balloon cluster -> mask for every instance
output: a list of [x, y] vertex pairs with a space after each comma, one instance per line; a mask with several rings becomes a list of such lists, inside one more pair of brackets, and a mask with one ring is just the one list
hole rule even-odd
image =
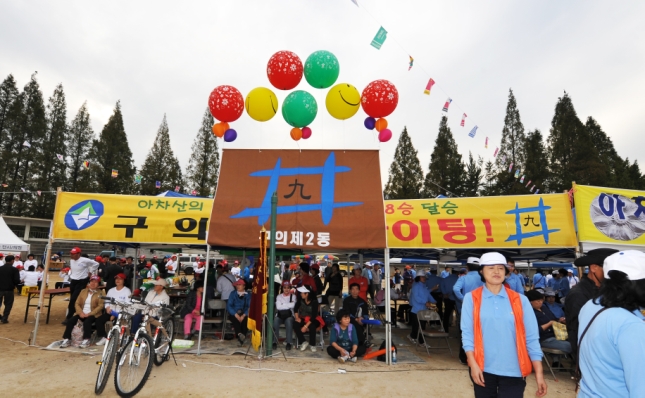
[[[398, 102], [398, 93], [394, 85], [386, 80], [377, 80], [368, 84], [361, 95], [352, 84], [342, 83], [334, 85], [339, 75], [339, 62], [335, 55], [328, 51], [321, 50], [313, 53], [307, 58], [304, 65], [295, 53], [288, 51], [277, 51], [269, 60], [267, 66], [267, 76], [272, 86], [280, 90], [290, 90], [298, 86], [304, 76], [308, 84], [317, 89], [326, 89], [331, 87], [327, 93], [325, 105], [330, 115], [338, 120], [345, 120], [355, 116], [360, 106], [369, 116], [364, 123], [365, 127], [371, 130], [376, 129], [379, 133], [378, 138], [382, 143], [391, 140], [392, 133], [387, 127], [386, 117], [394, 111]], [[245, 100], [237, 89], [231, 86], [223, 85], [215, 88], [211, 93], [209, 100], [209, 107], [213, 117], [219, 121], [212, 128], [213, 133], [227, 142], [233, 142], [237, 137], [237, 132], [229, 126], [230, 122], [238, 120], [244, 108], [252, 119], [262, 122], [272, 119], [277, 112], [279, 105], [276, 95], [269, 88], [257, 87], [250, 91]], [[282, 107], [282, 117], [292, 127], [290, 135], [294, 141], [311, 138], [312, 131], [309, 126], [317, 116], [318, 105], [313, 95], [306, 91], [297, 90], [287, 94]]]

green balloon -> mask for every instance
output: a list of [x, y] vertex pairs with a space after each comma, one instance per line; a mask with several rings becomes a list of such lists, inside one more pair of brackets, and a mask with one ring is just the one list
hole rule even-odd
[[298, 90], [290, 93], [283, 102], [282, 109], [282, 115], [286, 122], [291, 126], [301, 128], [309, 125], [316, 117], [318, 108], [316, 100], [309, 92]]
[[335, 55], [328, 51], [321, 50], [313, 53], [306, 60], [304, 67], [304, 74], [307, 81], [312, 87], [320, 89], [331, 87], [336, 81], [339, 75], [339, 63]]

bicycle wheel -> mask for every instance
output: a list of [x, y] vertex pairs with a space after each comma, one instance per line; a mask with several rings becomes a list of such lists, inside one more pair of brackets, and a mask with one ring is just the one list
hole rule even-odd
[[153, 342], [150, 336], [141, 332], [136, 340], [131, 340], [126, 346], [118, 363], [115, 373], [115, 388], [120, 397], [131, 397], [138, 393], [144, 386], [151, 371], [154, 353]]
[[105, 387], [113, 365], [119, 343], [119, 330], [113, 329], [108, 337], [107, 345], [102, 359], [101, 360], [96, 382], [95, 387], [95, 394], [98, 395], [102, 393]]
[[162, 365], [165, 361], [170, 350], [172, 342], [174, 338], [174, 323], [173, 319], [168, 319], [163, 322], [163, 326], [168, 336], [167, 338], [163, 333], [159, 332], [155, 341], [155, 349], [154, 364], [158, 366]]

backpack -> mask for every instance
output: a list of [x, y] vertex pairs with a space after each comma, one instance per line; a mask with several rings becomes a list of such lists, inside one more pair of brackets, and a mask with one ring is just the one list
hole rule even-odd
[[[377, 356], [377, 358], [376, 358], [378, 361], [385, 362], [386, 358], [386, 355], [384, 354]], [[379, 348], [379, 350], [385, 350], [386, 346], [385, 348], [386, 343], [384, 339]], [[392, 341], [392, 346], [394, 349], [394, 353], [398, 353], [398, 349], [397, 349], [395, 344]]]
[[[341, 332], [340, 328], [337, 322], [334, 325], [334, 329], [336, 330], [337, 334], [337, 339], [339, 335], [340, 337]], [[351, 341], [351, 339], [353, 329], [353, 325], [350, 323], [347, 330], [349, 336]]]

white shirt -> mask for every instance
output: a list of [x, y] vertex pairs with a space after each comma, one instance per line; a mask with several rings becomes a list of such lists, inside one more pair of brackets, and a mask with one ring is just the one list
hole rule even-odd
[[292, 313], [297, 300], [297, 298], [295, 294], [290, 294], [285, 296], [284, 294], [280, 294], [276, 299], [276, 309], [279, 310], [292, 310]]
[[77, 260], [71, 259], [69, 265], [70, 269], [69, 273], [71, 280], [80, 280], [90, 277], [89, 273], [94, 273], [98, 270], [99, 263], [86, 257], [81, 257]]
[[37, 286], [39, 281], [39, 273], [35, 271], [25, 271], [24, 281], [24, 285], [27, 286]]
[[88, 292], [88, 295], [84, 304], [83, 309], [83, 313], [88, 314], [91, 312], [91, 301], [93, 294], [90, 292]]
[[570, 284], [570, 288], [573, 288], [573, 286], [577, 285], [579, 281], [577, 277], [575, 276], [568, 276], [569, 284]]
[[35, 270], [38, 264], [37, 260], [33, 259], [35, 260], [28, 260], [24, 262], [24, 268], [28, 270], [29, 266], [34, 266], [34, 270]]
[[238, 278], [240, 277], [241, 270], [240, 270], [239, 266], [236, 266], [231, 269], [231, 274]]
[[228, 273], [224, 274], [217, 279], [216, 290], [221, 293], [221, 300], [228, 300], [229, 294], [235, 290], [234, 286], [232, 285], [235, 281], [235, 277]]
[[26, 273], [24, 270], [20, 270], [19, 273], [20, 277], [20, 281], [24, 283], [24, 281]]
[[151, 304], [158, 303], [162, 303], [168, 305], [170, 304], [170, 299], [168, 295], [164, 289], [161, 293], [157, 293], [157, 292], [153, 290], [148, 293], [146, 297], [145, 302]]
[[64, 283], [68, 283], [70, 282], [70, 278], [68, 273], [66, 272], [61, 272], [63, 271], [59, 272], [59, 277], [61, 277], [62, 278]]
[[[165, 263], [167, 273], [170, 275], [175, 275], [176, 270], [177, 266], [175, 262], [172, 262], [172, 260], [169, 260], [169, 261]], [[167, 267], [172, 266], [172, 270]]]
[[155, 273], [157, 275], [159, 275], [159, 271], [156, 265], [154, 264], [152, 264], [151, 268], [148, 270], [147, 275], [147, 279], [151, 279], [155, 277]]
[[[124, 286], [121, 290], [117, 290], [117, 287], [114, 287], [109, 290], [106, 296], [109, 297], [113, 298], [118, 302], [128, 302], [131, 295], [132, 294], [130, 289], [129, 288]], [[109, 308], [111, 306], [110, 305], [109, 301], [106, 301], [105, 308]]]
[[14, 260], [13, 266], [16, 267], [19, 265], [23, 265], [23, 262], [19, 260], [15, 259], [17, 260]]

